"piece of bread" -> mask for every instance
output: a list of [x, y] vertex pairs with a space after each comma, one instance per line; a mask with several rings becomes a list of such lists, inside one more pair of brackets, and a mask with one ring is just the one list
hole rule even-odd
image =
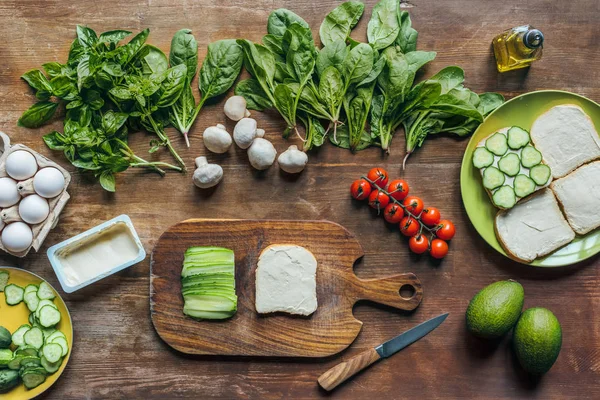
[[565, 219], [560, 209], [557, 201], [550, 189], [544, 189], [519, 203], [510, 210], [500, 211], [495, 218], [495, 224], [496, 236], [508, 255], [515, 259], [525, 262], [531, 262], [537, 258], [548, 254], [569, 243], [575, 238], [575, 234]]
[[563, 209], [568, 222], [574, 231], [578, 234], [583, 235], [599, 227], [600, 225], [600, 161], [596, 161], [582, 166], [563, 178], [556, 180], [551, 184], [551, 188], [554, 192]]
[[258, 313], [286, 312], [291, 314], [310, 315], [317, 309], [316, 280], [317, 261], [311, 252], [301, 246], [293, 245], [272, 245], [264, 249], [259, 258], [256, 273], [256, 294], [255, 305]]
[[600, 139], [593, 122], [587, 114], [579, 107], [575, 105], [561, 105], [554, 107], [536, 119], [531, 128], [530, 135], [535, 147], [542, 153], [543, 159], [550, 168], [555, 179], [565, 176], [583, 164], [600, 158]]

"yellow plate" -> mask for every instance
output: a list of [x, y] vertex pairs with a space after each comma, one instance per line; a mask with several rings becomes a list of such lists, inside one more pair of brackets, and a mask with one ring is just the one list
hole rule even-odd
[[[29, 400], [41, 394], [54, 384], [60, 376], [65, 368], [69, 360], [73, 346], [73, 334], [71, 317], [67, 308], [63, 300], [53, 287], [56, 297], [53, 302], [57, 306], [62, 318], [56, 328], [65, 334], [69, 347], [69, 352], [65, 357], [59, 370], [51, 375], [47, 376], [46, 381], [39, 386], [31, 390], [27, 390], [22, 383], [21, 383], [11, 390], [5, 393], [0, 394], [1, 400]], [[4, 326], [12, 333], [19, 327], [24, 324], [28, 324], [29, 310], [23, 301], [15, 306], [10, 306], [6, 304], [5, 296], [2, 292], [0, 295], [0, 326]], [[24, 288], [30, 284], [39, 285], [44, 279], [28, 271], [16, 268], [6, 267], [0, 267], [0, 271], [5, 271], [9, 273], [9, 284], [13, 283]]]

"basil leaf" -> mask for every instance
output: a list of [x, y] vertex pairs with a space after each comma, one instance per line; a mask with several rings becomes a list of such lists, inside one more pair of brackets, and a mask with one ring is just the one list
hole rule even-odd
[[239, 82], [235, 89], [235, 95], [243, 96], [246, 100], [248, 109], [260, 111], [273, 107], [272, 103], [264, 92], [257, 80], [253, 79], [247, 79]]
[[64, 74], [63, 70], [64, 66], [61, 64], [57, 62], [49, 62], [51, 63], [46, 63], [42, 65], [42, 66], [46, 73], [50, 78], [53, 78], [59, 75]]
[[364, 12], [364, 4], [357, 1], [348, 1], [338, 6], [327, 15], [321, 25], [319, 33], [322, 44], [326, 47], [340, 40], [345, 42], [351, 31], [357, 24]]
[[111, 76], [116, 77], [120, 77], [125, 75], [125, 73], [122, 68], [121, 65], [111, 61], [108, 61], [102, 65], [102, 70]]
[[99, 110], [104, 105], [104, 101], [99, 92], [95, 90], [88, 90], [83, 92], [82, 93], [82, 98], [84, 103], [88, 105], [91, 110]]
[[50, 120], [54, 114], [59, 104], [54, 102], [46, 101], [41, 101], [36, 103], [23, 113], [23, 114], [19, 119], [17, 125], [20, 126], [30, 128], [37, 128], [44, 124]]
[[97, 165], [94, 161], [91, 160], [87, 161], [80, 159], [79, 159], [72, 162], [72, 165], [78, 168], [85, 170], [90, 170], [92, 171], [101, 169], [101, 166]]
[[158, 102], [155, 104], [160, 108], [168, 107], [174, 104], [181, 95], [187, 81], [187, 68], [185, 64], [181, 64], [167, 70], [166, 77], [162, 83], [160, 91], [160, 96]]
[[403, 10], [399, 12], [399, 20], [400, 30], [395, 42], [397, 46], [399, 46], [401, 50], [404, 54], [411, 52], [416, 51], [417, 41], [418, 37], [418, 33], [412, 26], [410, 16], [407, 11]]
[[123, 100], [129, 100], [133, 98], [133, 94], [127, 89], [123, 87], [116, 87], [112, 89], [108, 92], [118, 99]]
[[398, 15], [400, 1], [396, 0], [381, 0], [373, 7], [371, 20], [369, 22], [367, 28], [367, 35], [369, 44], [371, 44], [375, 50], [378, 50], [386, 48], [392, 44], [396, 39], [400, 30]]
[[126, 64], [132, 60], [142, 48], [148, 37], [149, 33], [149, 29], [145, 29], [132, 38], [128, 43], [124, 46], [123, 55], [120, 60], [122, 64]]
[[77, 67], [77, 86], [80, 92], [81, 91], [90, 75], [91, 74], [89, 66], [89, 60], [90, 56], [87, 54], [82, 56]]
[[30, 70], [20, 77], [27, 82], [29, 86], [36, 90], [36, 97], [40, 100], [48, 100], [52, 94], [52, 87], [50, 83], [44, 74], [40, 71], [36, 69], [37, 70]]
[[330, 66], [334, 66], [337, 68], [339, 68], [346, 58], [348, 54], [349, 50], [344, 41], [336, 41], [320, 50], [317, 56], [316, 65], [318, 75], [320, 75]]
[[105, 171], [100, 174], [99, 181], [104, 190], [111, 192], [115, 192], [116, 188], [116, 183], [114, 174], [110, 171]]
[[367, 77], [373, 68], [373, 50], [371, 46], [361, 43], [352, 49], [345, 58], [341, 66], [341, 72], [347, 86], [358, 83]]
[[126, 113], [115, 112], [109, 109], [102, 118], [102, 128], [106, 133], [108, 135], [113, 135], [124, 125], [127, 120], [128, 116]]
[[230, 89], [240, 72], [243, 61], [243, 54], [242, 49], [235, 40], [226, 39], [209, 44], [207, 55], [200, 70], [199, 88], [204, 100], [223, 94]]
[[81, 25], [77, 25], [76, 31], [78, 40], [80, 45], [87, 49], [94, 47], [98, 40], [97, 34], [91, 29], [87, 27]]
[[78, 91], [74, 81], [71, 79], [63, 75], [59, 75], [54, 78], [50, 81], [50, 86], [51, 84], [53, 94], [57, 97], [64, 100], [72, 100], [78, 97]]
[[274, 11], [269, 15], [267, 25], [267, 30], [269, 34], [277, 36], [283, 36], [288, 27], [295, 23], [296, 23], [306, 28], [310, 28], [307, 22], [299, 16], [291, 11], [283, 8], [281, 8]]
[[132, 32], [125, 30], [112, 30], [102, 33], [99, 38], [97, 42], [104, 43], [118, 43], [118, 42], [132, 34]]
[[75, 39], [72, 43], [69, 52], [67, 64], [72, 67], [76, 67], [80, 60], [82, 58], [85, 53], [85, 49], [84, 48], [80, 43], [78, 39]]
[[169, 61], [171, 67], [183, 64], [187, 66], [187, 75], [188, 83], [192, 81], [197, 71], [198, 59], [198, 44], [190, 29], [182, 29], [176, 32], [171, 42]]
[[43, 136], [43, 139], [47, 146], [52, 150], [64, 150], [65, 146], [66, 138], [63, 137], [59, 132], [55, 131], [52, 132]]

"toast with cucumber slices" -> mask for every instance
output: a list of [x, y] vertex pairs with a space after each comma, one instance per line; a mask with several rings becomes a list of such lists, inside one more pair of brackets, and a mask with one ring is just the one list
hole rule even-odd
[[517, 126], [503, 128], [483, 139], [478, 145], [473, 154], [473, 165], [480, 170], [483, 181], [483, 185], [495, 206], [501, 209], [509, 209], [516, 205], [520, 200], [550, 185], [551, 169], [543, 163], [542, 154], [532, 145], [529, 132]]

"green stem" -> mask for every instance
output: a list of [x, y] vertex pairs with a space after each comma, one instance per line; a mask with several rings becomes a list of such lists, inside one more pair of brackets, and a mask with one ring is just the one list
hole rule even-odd
[[158, 126], [151, 115], [149, 113], [148, 118], [156, 134], [161, 140], [163, 143], [169, 150], [178, 163], [182, 166], [182, 172], [186, 170], [186, 165], [182, 159], [172, 146], [168, 137]]

